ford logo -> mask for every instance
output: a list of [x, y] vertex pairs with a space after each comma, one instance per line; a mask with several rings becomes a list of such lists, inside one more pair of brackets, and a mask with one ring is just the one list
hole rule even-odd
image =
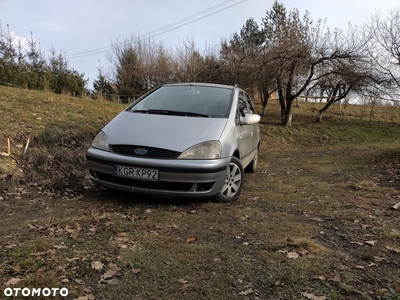
[[134, 152], [135, 154], [143, 156], [143, 155], [147, 154], [148, 151], [142, 148], [138, 148], [134, 150]]

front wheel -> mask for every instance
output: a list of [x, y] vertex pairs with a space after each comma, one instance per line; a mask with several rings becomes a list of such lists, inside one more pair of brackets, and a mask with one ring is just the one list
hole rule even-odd
[[235, 157], [232, 157], [231, 161], [227, 169], [225, 180], [223, 186], [221, 190], [215, 197], [216, 200], [220, 202], [231, 202], [237, 199], [241, 192], [243, 185], [243, 181], [244, 171], [241, 163], [239, 159]]

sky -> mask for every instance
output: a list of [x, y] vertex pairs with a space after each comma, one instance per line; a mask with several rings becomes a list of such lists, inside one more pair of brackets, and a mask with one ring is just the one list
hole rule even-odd
[[[250, 16], [260, 25], [267, 10], [272, 8], [274, 0], [117, 0], [0, 0], [0, 21], [2, 33], [10, 33], [25, 46], [32, 33], [42, 49], [48, 56], [52, 48], [66, 57], [70, 68], [84, 74], [84, 78], [90, 80], [86, 88], [93, 89], [93, 82], [98, 76], [100, 67], [106, 74], [112, 71], [106, 54], [111, 52], [111, 41], [121, 41], [133, 35], [143, 37], [149, 36], [157, 43], [162, 43], [169, 49], [181, 48], [185, 41], [192, 40], [200, 51], [220, 44], [221, 39], [229, 39], [234, 33], [239, 31]], [[400, 6], [400, 0], [280, 0], [289, 12], [297, 8], [302, 16], [307, 10], [312, 20], [316, 21], [320, 19], [326, 20], [328, 27], [346, 29], [349, 22], [353, 25], [362, 25], [375, 13], [380, 12], [384, 14]]]

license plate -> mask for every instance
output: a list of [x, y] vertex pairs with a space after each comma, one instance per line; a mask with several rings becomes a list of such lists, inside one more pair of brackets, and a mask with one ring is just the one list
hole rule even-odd
[[135, 167], [116, 165], [114, 165], [114, 174], [118, 176], [132, 178], [146, 180], [150, 180], [157, 181], [158, 179], [158, 170], [154, 169], [141, 168]]

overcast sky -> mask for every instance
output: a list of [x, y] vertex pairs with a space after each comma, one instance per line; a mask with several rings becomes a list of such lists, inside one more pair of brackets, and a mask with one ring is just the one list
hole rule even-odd
[[[40, 41], [41, 49], [49, 54], [52, 47], [59, 53], [65, 54], [69, 63], [69, 67], [85, 74], [85, 78], [89, 78], [90, 82], [87, 87], [93, 90], [93, 80], [97, 78], [99, 65], [106, 72], [110, 67], [105, 55], [110, 50], [111, 40], [128, 38], [133, 34], [142, 36], [151, 35], [156, 42], [161, 42], [169, 48], [179, 47], [187, 39], [194, 40], [198, 48], [202, 49], [207, 44], [211, 45], [219, 44], [222, 38], [228, 38], [234, 33], [239, 31], [248, 18], [252, 17], [260, 24], [265, 12], [272, 8], [274, 0], [117, 0], [0, 0], [0, 17], [3, 34], [9, 31], [25, 44], [32, 31], [35, 39]], [[289, 12], [294, 8], [299, 9], [301, 16], [308, 10], [312, 20], [326, 19], [330, 28], [336, 27], [345, 29], [349, 22], [354, 25], [360, 25], [366, 22], [371, 15], [379, 11], [385, 13], [400, 6], [400, 0], [280, 0]]]

